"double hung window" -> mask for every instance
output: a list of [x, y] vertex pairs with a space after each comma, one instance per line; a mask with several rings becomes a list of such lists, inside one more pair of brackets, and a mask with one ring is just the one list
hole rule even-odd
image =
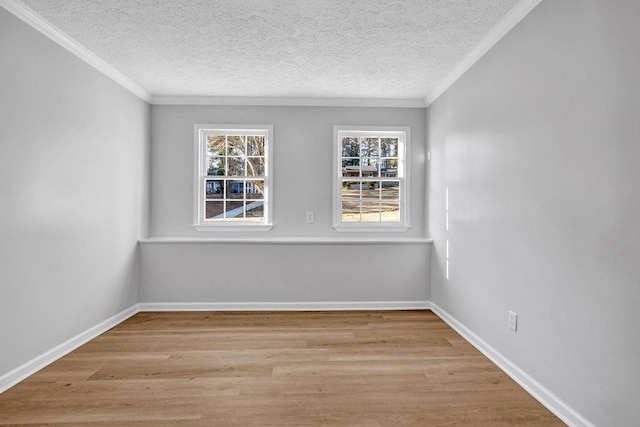
[[335, 126], [334, 131], [334, 228], [339, 231], [404, 231], [409, 227], [407, 166], [406, 158], [409, 128], [371, 127], [351, 127]]
[[194, 210], [194, 226], [199, 230], [267, 230], [271, 228], [271, 184], [270, 157], [272, 125], [251, 126], [195, 125], [196, 151], [196, 184]]

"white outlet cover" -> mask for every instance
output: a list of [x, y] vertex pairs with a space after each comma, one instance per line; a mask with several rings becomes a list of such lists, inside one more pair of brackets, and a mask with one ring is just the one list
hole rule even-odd
[[315, 216], [313, 211], [307, 211], [306, 214], [306, 222], [309, 223], [314, 223], [315, 219]]
[[513, 330], [516, 331], [517, 331], [517, 313], [513, 312], [514, 311], [509, 311], [508, 323], [508, 327]]

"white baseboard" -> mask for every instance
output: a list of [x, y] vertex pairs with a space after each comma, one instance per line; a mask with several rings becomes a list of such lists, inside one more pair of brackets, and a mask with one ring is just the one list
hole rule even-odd
[[429, 301], [393, 301], [389, 302], [377, 301], [355, 301], [351, 302], [231, 302], [189, 303], [139, 303], [139, 311], [145, 311], [149, 312], [154, 311], [328, 311], [351, 310], [413, 310], [417, 309], [422, 310], [431, 308]]
[[137, 304], [129, 308], [96, 325], [55, 347], [1, 376], [0, 377], [0, 393], [1, 393], [72, 351], [103, 333], [140, 311]]
[[481, 352], [522, 387], [537, 400], [546, 407], [565, 423], [573, 427], [595, 427], [594, 425], [546, 388], [492, 347], [486, 342], [447, 312], [431, 301], [429, 305], [432, 311]]

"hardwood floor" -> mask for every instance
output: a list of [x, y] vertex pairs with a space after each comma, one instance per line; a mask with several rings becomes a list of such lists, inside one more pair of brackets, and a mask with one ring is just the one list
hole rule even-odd
[[285, 426], [329, 425], [336, 426], [555, 426], [564, 424], [430, 311], [317, 312], [241, 313], [217, 312], [140, 313], [64, 357], [0, 395], [0, 425], [93, 425]]

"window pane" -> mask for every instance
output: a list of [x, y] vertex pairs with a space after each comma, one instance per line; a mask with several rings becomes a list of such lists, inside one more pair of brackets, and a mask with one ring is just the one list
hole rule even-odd
[[209, 157], [208, 160], [207, 175], [211, 175], [224, 176], [224, 157]]
[[342, 157], [359, 157], [359, 151], [360, 151], [358, 138], [354, 137], [343, 137], [342, 140]]
[[398, 157], [398, 138], [381, 138], [381, 150], [380, 157]]
[[380, 177], [397, 177], [397, 173], [398, 159], [382, 159], [380, 162]]
[[265, 136], [247, 136], [247, 147], [246, 154], [249, 156], [265, 156]]
[[360, 188], [362, 187], [362, 183], [359, 181], [342, 181], [342, 200], [351, 200], [353, 199], [358, 200], [360, 199]]
[[381, 219], [385, 222], [400, 222], [400, 210], [399, 201], [393, 201], [383, 200], [381, 208], [382, 214]]
[[206, 206], [205, 219], [221, 219], [224, 212], [224, 201], [207, 201]]
[[360, 176], [360, 159], [348, 158], [350, 159], [342, 159], [342, 176], [345, 177], [351, 176], [358, 177]]
[[341, 195], [342, 212], [341, 216], [343, 222], [356, 222], [360, 221], [360, 194], [363, 183], [359, 181], [344, 181], [342, 184], [342, 197]]
[[387, 222], [400, 222], [400, 208], [382, 212], [382, 221]]
[[388, 168], [396, 168], [397, 170], [398, 164], [398, 159], [396, 158], [386, 158], [381, 160], [381, 167]]
[[247, 180], [245, 184], [245, 194], [247, 199], [260, 199], [264, 198], [264, 180]]
[[264, 221], [264, 200], [258, 201], [247, 201], [245, 207], [245, 215], [247, 221]]
[[213, 156], [219, 156], [225, 154], [225, 136], [207, 136], [207, 151], [208, 155]]
[[379, 161], [378, 159], [364, 158], [361, 161], [361, 169], [363, 177], [378, 177], [379, 173], [378, 169]]
[[227, 176], [245, 176], [245, 157], [227, 157]]
[[366, 222], [380, 222], [380, 202], [371, 202], [363, 200], [361, 207], [362, 213], [362, 217], [361, 221]]
[[228, 199], [244, 199], [244, 181], [238, 180], [227, 180], [226, 197]]
[[398, 200], [400, 196], [400, 186], [399, 181], [383, 181], [382, 184], [382, 199], [389, 199]]
[[243, 156], [245, 153], [245, 139], [243, 136], [235, 135], [228, 135], [227, 138], [227, 156]]
[[247, 176], [265, 176], [265, 157], [253, 157], [247, 159]]
[[368, 137], [366, 138], [361, 138], [360, 143], [360, 157], [379, 157], [379, 150], [378, 148], [379, 138], [374, 138]]
[[362, 199], [377, 200], [380, 198], [380, 182], [364, 182], [362, 188]]
[[224, 196], [224, 180], [207, 180], [205, 184], [206, 199], [222, 199]]
[[359, 202], [347, 201], [343, 200], [342, 205], [342, 210], [341, 217], [343, 222], [360, 222], [360, 213]]
[[244, 200], [227, 200], [225, 203], [225, 219], [243, 219], [244, 207]]

